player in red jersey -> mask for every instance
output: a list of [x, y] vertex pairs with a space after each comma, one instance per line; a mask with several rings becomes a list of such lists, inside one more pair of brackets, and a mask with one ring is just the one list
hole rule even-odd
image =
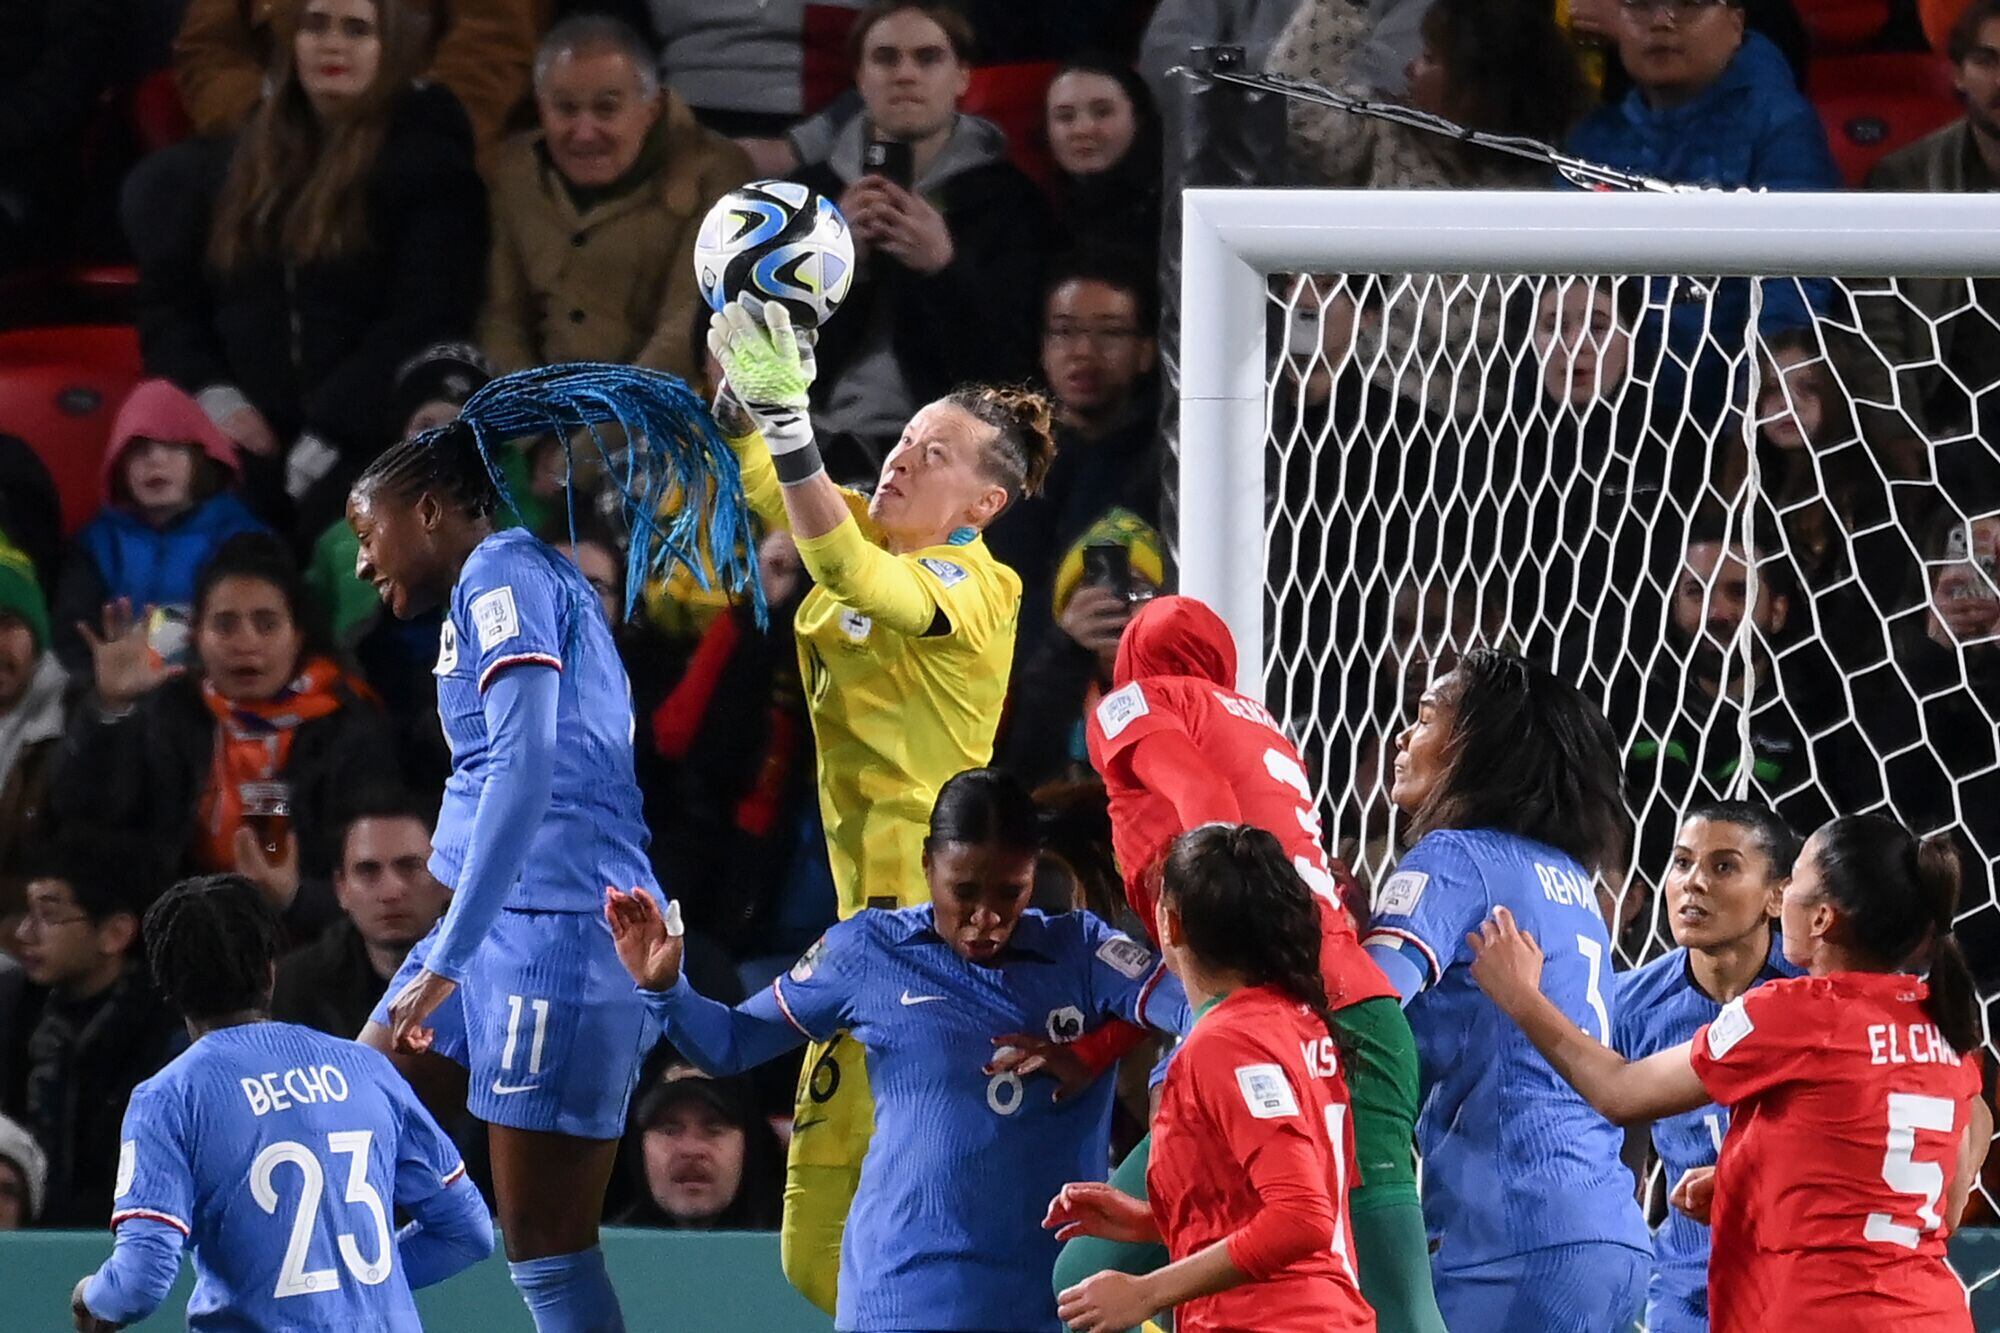
[[1064, 1239], [1088, 1233], [1131, 1242], [1163, 1240], [1172, 1262], [1142, 1277], [1106, 1270], [1059, 1294], [1058, 1314], [1079, 1333], [1113, 1333], [1173, 1307], [1177, 1333], [1335, 1333], [1376, 1329], [1375, 1317], [1357, 1283], [1347, 1210], [1353, 1143], [1349, 1098], [1314, 943], [1315, 902], [1276, 838], [1260, 828], [1211, 825], [1180, 838], [1166, 863], [1154, 924], [1168, 966], [1181, 981], [1198, 1015], [1162, 1086], [1144, 1201], [1101, 1181], [1069, 1184], [1052, 1201], [1047, 1222]]
[[1713, 1225], [1708, 1294], [1713, 1333], [1755, 1333], [1784, 1328], [1972, 1330], [1964, 1290], [1945, 1263], [1945, 1238], [1957, 1223], [1989, 1144], [1993, 1120], [1980, 1095], [1979, 1023], [1970, 975], [1951, 932], [1961, 878], [1956, 853], [1943, 836], [1923, 841], [1878, 815], [1832, 820], [1807, 841], [1783, 896], [1782, 923], [1785, 956], [1809, 976], [1766, 982], [1730, 1004], [1689, 1042], [1630, 1064], [1571, 1024], [1539, 993], [1540, 951], [1500, 910], [1475, 939], [1474, 978], [1578, 1091], [1615, 1123], [1631, 1123], [1691, 1109], [1711, 1100], [1731, 1108], [1731, 1124], [1716, 1167], [1689, 1172], [1674, 1190], [1675, 1205]]
[[[1444, 1333], [1432, 1290], [1426, 1236], [1416, 1185], [1412, 1144], [1420, 1097], [1416, 1047], [1395, 989], [1362, 948], [1343, 896], [1356, 888], [1345, 867], [1326, 855], [1314, 796], [1301, 757], [1267, 709], [1234, 690], [1237, 656], [1229, 630], [1216, 613], [1195, 598], [1172, 596], [1155, 599], [1133, 616], [1121, 638], [1113, 686], [1087, 721], [1088, 751], [1109, 795], [1114, 846], [1133, 910], [1151, 927], [1159, 863], [1177, 835], [1209, 823], [1248, 824], [1274, 834], [1291, 865], [1314, 893], [1323, 981], [1347, 1050], [1359, 1171], [1352, 1205], [1362, 1288], [1378, 1313], [1384, 1333]], [[1127, 1053], [1144, 1034], [1116, 1023], [1088, 1035], [1059, 1054], [1029, 1033], [1004, 1038], [1024, 1072], [1049, 1064], [1085, 1081]], [[1088, 1239], [1066, 1248], [1054, 1274], [1059, 1290], [1106, 1268], [1142, 1273], [1161, 1262], [1160, 1252]], [[1149, 1143], [1142, 1143], [1112, 1178], [1121, 1189], [1144, 1198]]]

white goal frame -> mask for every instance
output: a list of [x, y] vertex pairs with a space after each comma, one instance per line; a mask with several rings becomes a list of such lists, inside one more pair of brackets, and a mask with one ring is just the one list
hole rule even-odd
[[1692, 274], [1708, 277], [2000, 277], [2000, 196], [1865, 193], [1402, 191], [1189, 189], [1183, 196], [1178, 557], [1181, 590], [1213, 605], [1232, 630], [1239, 653], [1239, 689], [1265, 698], [1265, 451], [1270, 360], [1266, 342], [1269, 274], [1294, 272], [1639, 275]]

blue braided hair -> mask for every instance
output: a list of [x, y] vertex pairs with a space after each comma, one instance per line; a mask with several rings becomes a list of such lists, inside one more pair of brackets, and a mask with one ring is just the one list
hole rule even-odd
[[[510, 441], [549, 434], [561, 443], [571, 476], [580, 435], [587, 435], [616, 485], [631, 532], [624, 613], [629, 618], [646, 581], [683, 567], [705, 591], [711, 588], [710, 570], [731, 593], [748, 594], [761, 626], [768, 614], [756, 563], [754, 535], [737, 459], [721, 435], [705, 402], [677, 377], [661, 371], [601, 363], [574, 363], [518, 371], [493, 380], [467, 399], [456, 420], [392, 446], [373, 461], [354, 483], [356, 493], [386, 488], [409, 496], [428, 489], [479, 519], [506, 508], [520, 514], [498, 464], [498, 448]], [[566, 486], [572, 540], [576, 531], [575, 489]], [[671, 518], [661, 521], [666, 504], [680, 500]], [[598, 428], [616, 426], [610, 441]]]

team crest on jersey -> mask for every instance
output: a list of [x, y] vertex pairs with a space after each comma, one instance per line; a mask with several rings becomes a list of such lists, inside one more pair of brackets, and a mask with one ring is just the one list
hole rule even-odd
[[1422, 872], [1398, 872], [1390, 876], [1384, 883], [1376, 898], [1375, 909], [1377, 913], [1387, 915], [1408, 915], [1414, 912], [1427, 885], [1429, 876]]
[[839, 621], [842, 631], [853, 641], [858, 643], [866, 641], [872, 629], [872, 619], [857, 611], [843, 607], [840, 612]]
[[822, 935], [801, 957], [792, 967], [788, 975], [796, 983], [804, 984], [813, 976], [819, 961], [823, 955], [826, 941]]
[[1096, 951], [1097, 957], [1125, 977], [1135, 980], [1149, 972], [1156, 961], [1150, 950], [1124, 935], [1118, 935], [1105, 940]]
[[132, 1187], [136, 1171], [136, 1140], [124, 1139], [120, 1145], [113, 1196], [121, 1198], [128, 1194]]
[[948, 561], [930, 557], [921, 557], [918, 563], [937, 577], [944, 588], [948, 589], [965, 580], [969, 575], [969, 571], [964, 567]]
[[1135, 681], [1103, 697], [1097, 708], [1097, 719], [1106, 739], [1116, 738], [1132, 721], [1149, 713], [1149, 706], [1139, 682]]
[[440, 676], [448, 674], [457, 667], [459, 659], [458, 648], [454, 623], [448, 617], [441, 626], [439, 654], [433, 673]]
[[1711, 1059], [1721, 1059], [1736, 1045], [1754, 1030], [1754, 1025], [1745, 1008], [1742, 996], [1723, 1007], [1721, 1013], [1708, 1026], [1708, 1046]]
[[1081, 1009], [1076, 1006], [1064, 1006], [1050, 1011], [1047, 1017], [1046, 1029], [1049, 1040], [1061, 1043], [1071, 1043], [1083, 1034], [1085, 1020]]
[[499, 644], [518, 635], [520, 628], [515, 599], [511, 586], [502, 586], [479, 596], [471, 602], [470, 612], [482, 653]]
[[1240, 1090], [1253, 1117], [1259, 1119], [1276, 1119], [1299, 1115], [1298, 1103], [1281, 1067], [1275, 1064], [1258, 1064], [1239, 1067], [1235, 1071]]

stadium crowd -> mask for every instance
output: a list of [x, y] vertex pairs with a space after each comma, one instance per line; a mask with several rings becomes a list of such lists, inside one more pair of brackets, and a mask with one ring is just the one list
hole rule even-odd
[[[138, 921], [159, 891], [189, 873], [243, 874], [282, 923], [274, 1017], [353, 1037], [449, 898], [426, 865], [449, 760], [432, 681], [444, 611], [395, 620], [357, 573], [348, 488], [384, 447], [445, 421], [499, 374], [558, 362], [614, 362], [670, 371], [708, 395], [721, 381], [690, 259], [698, 223], [717, 198], [755, 177], [793, 178], [834, 199], [853, 228], [859, 272], [818, 346], [810, 412], [833, 480], [869, 484], [914, 412], [966, 382], [1038, 382], [1054, 402], [1056, 453], [1042, 487], [990, 523], [986, 544], [1021, 579], [1020, 622], [993, 763], [1037, 790], [1046, 842], [1034, 900], [1054, 913], [1083, 902], [1130, 924], [1086, 739], [1135, 609], [1175, 586], [1164, 501], [1161, 234], [1179, 183], [1176, 66], [1192, 42], [1241, 41], [1258, 65], [1671, 181], [1732, 189], [1988, 191], [2000, 177], [2000, 0], [1886, 3], [1872, 32], [1834, 33], [1806, 0], [910, 0], [906, 3], [526, 0], [0, 0], [0, 325], [84, 322], [106, 297], [62, 286], [80, 264], [131, 263], [121, 296], [144, 366], [115, 409], [87, 503], [58, 490], [41, 440], [15, 438], [0, 405], [0, 1226], [100, 1226], [110, 1211], [125, 1102], [187, 1042], [147, 979]], [[1914, 830], [1951, 829], [1968, 865], [1966, 948], [1981, 988], [2000, 984], [2000, 920], [1988, 879], [2000, 842], [2000, 415], [2000, 293], [1990, 280], [1766, 284], [1754, 354], [1761, 390], [1738, 375], [1751, 293], [1740, 279], [1693, 303], [1641, 278], [1542, 284], [1505, 303], [1410, 295], [1377, 278], [1303, 273], [1273, 286], [1290, 319], [1274, 412], [1303, 438], [1412, 441], [1407, 469], [1281, 468], [1271, 491], [1289, 511], [1354, 530], [1355, 567], [1423, 570], [1430, 551], [1464, 572], [1523, 549], [1551, 554], [1494, 580], [1279, 581], [1275, 637], [1291, 714], [1332, 718], [1305, 754], [1343, 800], [1344, 861], [1375, 866], [1391, 841], [1388, 763], [1429, 677], [1502, 632], [1606, 698], [1640, 825], [1612, 932], [1628, 962], [1667, 936], [1655, 903], [1683, 810], [1735, 792], [1743, 734], [1756, 758], [1749, 788], [1800, 830], [1886, 803]], [[724, 1004], [767, 989], [838, 915], [792, 621], [812, 584], [789, 532], [759, 534], [767, 622], [685, 576], [647, 584], [626, 620], [627, 536], [605, 477], [568, 469], [554, 440], [522, 440], [501, 464], [519, 524], [569, 553], [600, 598], [633, 689], [635, 758], [655, 872], [686, 913], [688, 981]], [[635, 1096], [606, 1218], [659, 1228], [776, 1228], [796, 1057], [713, 1079], [662, 1042]], [[1551, 170], [1394, 123], [1293, 105], [1286, 184], [1381, 189], [1563, 188]], [[1959, 97], [1864, 171], [1825, 129], [1842, 67], [1865, 58], [1925, 66]], [[1292, 649], [1343, 633], [1380, 645], [1371, 670], [1327, 673]], [[1499, 377], [1440, 373], [1438, 346], [1513, 357]], [[1304, 530], [1274, 535], [1272, 565], [1289, 571], [1324, 543]], [[1119, 1151], [1146, 1130], [1146, 1092], [1126, 1081]], [[448, 1126], [490, 1198], [484, 1143], [468, 1122]], [[1420, 502], [1395, 487], [1425, 474], [1445, 481]], [[1882, 114], [1901, 129], [1917, 79]], [[1590, 595], [1590, 615], [1536, 615]], [[1578, 482], [1508, 490], [1520, 474]]]

